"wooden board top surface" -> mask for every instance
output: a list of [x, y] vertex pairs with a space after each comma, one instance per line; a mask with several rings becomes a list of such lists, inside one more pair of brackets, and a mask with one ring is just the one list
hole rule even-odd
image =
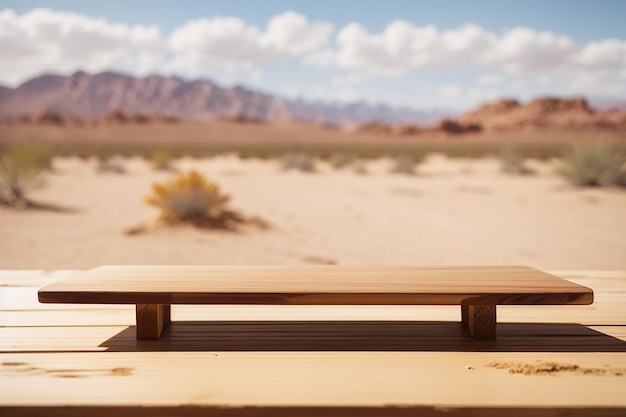
[[490, 304], [500, 305], [513, 304], [525, 305], [592, 304], [593, 290], [532, 268], [521, 266], [468, 266], [446, 267], [386, 266], [138, 266], [104, 266], [80, 273], [71, 279], [46, 286], [39, 291], [39, 301], [47, 303], [127, 304], [239, 304], [402, 305], [420, 304], [431, 305]]

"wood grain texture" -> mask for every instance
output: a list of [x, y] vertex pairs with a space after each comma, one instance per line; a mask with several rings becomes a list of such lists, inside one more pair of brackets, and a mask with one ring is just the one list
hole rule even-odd
[[505, 370], [484, 366], [493, 361], [535, 364], [541, 360], [607, 370], [626, 369], [626, 272], [564, 271], [558, 275], [593, 288], [596, 298], [593, 306], [498, 306], [498, 339], [470, 339], [459, 319], [459, 306], [359, 306], [251, 305], [173, 306], [176, 326], [167, 326], [159, 340], [136, 340], [132, 317], [134, 306], [44, 305], [37, 302], [37, 288], [50, 282], [50, 275], [34, 271], [19, 273], [28, 279], [24, 286], [15, 275], [3, 282], [4, 270], [0, 272], [0, 416], [182, 416], [285, 417], [289, 416], [318, 417], [406, 417], [415, 415], [436, 416], [620, 416], [626, 414], [626, 376], [562, 373], [555, 376], [510, 374]]
[[516, 266], [418, 267], [406, 266], [104, 266], [79, 274], [71, 279], [46, 286], [39, 291], [39, 300], [44, 303], [217, 304], [327, 305], [538, 305], [589, 304], [593, 302], [593, 290], [532, 268]]
[[469, 305], [467, 313], [467, 324], [469, 332], [472, 337], [481, 339], [494, 338], [496, 337], [496, 305]]
[[[405, 407], [472, 408], [501, 407], [531, 411], [537, 407], [548, 407], [577, 409], [604, 407], [626, 409], [626, 377], [563, 373], [553, 376], [516, 375], [486, 366], [492, 361], [535, 363], [539, 360], [576, 364], [582, 367], [601, 368], [608, 363], [612, 369], [626, 366], [623, 354], [452, 352], [238, 352], [207, 351], [201, 352], [108, 352], [80, 353], [70, 352], [3, 355], [3, 362], [17, 365], [0, 365], [0, 385], [10, 387], [0, 391], [0, 405], [49, 408], [82, 405], [109, 407], [109, 413], [119, 406], [187, 406], [208, 407], [217, 417], [224, 408], [258, 407], [263, 408], [283, 407], [275, 415], [266, 410], [266, 416], [297, 416], [300, 407], [361, 407], [388, 411], [390, 417]], [[138, 410], [139, 415], [150, 415], [149, 410]]]
[[169, 305], [165, 306], [161, 304], [138, 304], [136, 307], [136, 335], [137, 339], [157, 339], [161, 334], [165, 324], [169, 323], [170, 318]]

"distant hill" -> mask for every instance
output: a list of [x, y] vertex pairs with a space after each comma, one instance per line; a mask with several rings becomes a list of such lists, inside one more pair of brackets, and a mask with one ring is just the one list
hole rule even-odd
[[544, 129], [573, 130], [581, 129], [588, 130], [626, 130], [626, 110], [603, 110], [591, 107], [584, 97], [577, 96], [569, 99], [552, 97], [538, 98], [523, 104], [513, 99], [504, 99], [485, 104], [474, 110], [463, 114], [458, 119], [459, 123], [480, 125], [485, 131], [515, 131]]
[[363, 124], [374, 120], [391, 124], [405, 123], [418, 124], [429, 124], [447, 114], [440, 111], [424, 111], [363, 103], [332, 103], [291, 100], [241, 87], [224, 88], [209, 80], [186, 81], [177, 77], [164, 77], [155, 75], [139, 78], [112, 72], [90, 74], [80, 71], [68, 76], [46, 74], [30, 80], [13, 89], [0, 86], [0, 120], [13, 119], [45, 111], [75, 119], [97, 119], [112, 111], [122, 111], [135, 114], [163, 114], [178, 118], [200, 119], [218, 117], [242, 117], [246, 119], [265, 121], [293, 120], [339, 126]]
[[580, 96], [571, 98], [543, 97], [532, 100], [525, 104], [513, 99], [504, 99], [483, 104], [476, 109], [462, 114], [456, 119], [443, 119], [431, 126], [399, 125], [390, 125], [376, 122], [364, 124], [355, 129], [356, 132], [393, 136], [454, 136], [495, 132], [505, 132], [570, 131], [574, 130], [626, 132], [626, 110], [614, 109], [600, 109], [591, 107], [585, 98]]

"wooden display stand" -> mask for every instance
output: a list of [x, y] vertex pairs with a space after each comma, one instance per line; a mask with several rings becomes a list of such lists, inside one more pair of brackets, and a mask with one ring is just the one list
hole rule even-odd
[[189, 266], [104, 266], [80, 273], [72, 279], [52, 284], [39, 290], [39, 301], [43, 303], [136, 304], [137, 339], [158, 339], [164, 326], [171, 322], [170, 310], [172, 304], [256, 304], [279, 305], [460, 305], [462, 322], [466, 324], [473, 338], [492, 338], [496, 336], [496, 305], [543, 305], [592, 304], [593, 290], [532, 268], [520, 266], [469, 266], [447, 267], [383, 266]]

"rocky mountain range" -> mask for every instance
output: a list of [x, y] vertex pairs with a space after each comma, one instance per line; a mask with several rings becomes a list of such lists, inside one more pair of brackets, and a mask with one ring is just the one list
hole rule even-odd
[[424, 111], [363, 103], [328, 103], [299, 100], [291, 100], [241, 87], [224, 88], [209, 80], [186, 81], [177, 77], [164, 77], [155, 75], [139, 78], [112, 72], [90, 74], [80, 71], [68, 76], [46, 74], [30, 80], [13, 89], [0, 86], [0, 120], [15, 119], [43, 112], [77, 120], [96, 120], [113, 111], [147, 115], [160, 114], [178, 118], [201, 119], [217, 117], [234, 117], [271, 122], [283, 120], [291, 120], [340, 126], [361, 124], [375, 120], [391, 124], [405, 123], [416, 124], [428, 124], [446, 115], [440, 111]]

